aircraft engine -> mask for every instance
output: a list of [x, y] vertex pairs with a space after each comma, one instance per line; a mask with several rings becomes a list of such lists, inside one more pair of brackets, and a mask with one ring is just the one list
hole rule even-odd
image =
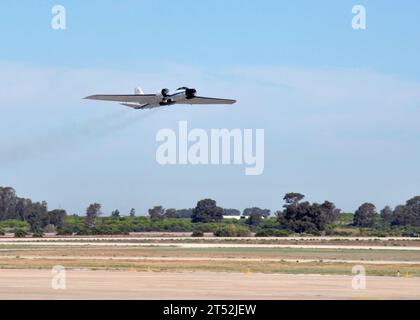
[[169, 89], [165, 88], [161, 90], [161, 94], [163, 97], [167, 97], [169, 95], [170, 91]]
[[197, 93], [197, 90], [195, 89], [186, 89], [186, 97], [187, 99], [191, 99], [195, 97]]

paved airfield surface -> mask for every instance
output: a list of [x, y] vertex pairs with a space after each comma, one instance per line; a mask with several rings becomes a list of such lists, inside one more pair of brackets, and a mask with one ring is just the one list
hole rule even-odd
[[325, 299], [420, 299], [420, 278], [368, 277], [366, 290], [352, 290], [352, 276], [291, 275], [277, 274], [254, 274], [232, 273], [198, 272], [173, 273], [157, 272], [111, 271], [67, 270], [66, 275], [66, 290], [55, 290], [51, 287], [53, 276], [50, 270], [12, 270], [2, 269], [0, 273], [0, 299], [153, 299]]

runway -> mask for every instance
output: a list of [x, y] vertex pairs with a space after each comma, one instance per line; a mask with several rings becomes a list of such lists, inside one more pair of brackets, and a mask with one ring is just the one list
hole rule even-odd
[[353, 290], [352, 285], [352, 276], [340, 276], [265, 274], [200, 272], [170, 273], [162, 272], [108, 271], [66, 270], [66, 290], [52, 290], [53, 273], [49, 270], [0, 270], [0, 299], [72, 299], [76, 300], [89, 299], [219, 299], [227, 300], [238, 299], [385, 299], [420, 299], [420, 278], [367, 277], [366, 284], [366, 290]]

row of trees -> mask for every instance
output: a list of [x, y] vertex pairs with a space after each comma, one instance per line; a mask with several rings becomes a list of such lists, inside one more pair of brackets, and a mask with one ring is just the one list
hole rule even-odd
[[355, 213], [353, 223], [356, 226], [363, 227], [386, 226], [411, 226], [420, 227], [420, 195], [407, 201], [405, 205], [399, 205], [393, 210], [388, 206], [378, 212], [374, 204], [370, 203], [365, 203], [361, 205]]
[[[165, 209], [161, 206], [156, 206], [148, 210], [149, 215], [152, 220], [156, 221], [161, 220], [167, 218], [173, 219], [180, 218], [190, 218], [197, 222], [214, 222], [222, 219], [223, 216], [239, 216], [248, 217], [256, 213], [260, 214], [262, 217], [266, 218], [270, 216], [271, 212], [269, 209], [262, 209], [257, 207], [249, 208], [244, 209], [242, 213], [236, 209], [224, 209], [226, 208], [217, 209], [219, 213], [214, 216], [208, 216], [205, 212], [203, 217], [201, 218], [197, 215], [201, 215], [198, 212], [196, 208], [186, 209], [182, 209], [178, 210], [173, 208]], [[208, 207], [212, 210], [217, 207], [215, 201], [211, 199], [205, 199], [200, 201], [197, 205], [203, 208]]]
[[[299, 233], [315, 233], [324, 230], [326, 225], [335, 223], [339, 216], [340, 212], [333, 203], [327, 201], [322, 204], [304, 202], [300, 202], [304, 199], [304, 195], [297, 193], [288, 193], [284, 198], [285, 201], [284, 210], [276, 213], [279, 225], [288, 230]], [[217, 205], [216, 201], [211, 199], [199, 200], [196, 207], [192, 209], [191, 219], [193, 223], [209, 223], [222, 222], [225, 210]], [[245, 223], [252, 227], [256, 227], [262, 224], [265, 218], [269, 217], [270, 211], [266, 209], [262, 209], [255, 207], [244, 210], [247, 218]], [[166, 212], [160, 205], [149, 210], [149, 214], [152, 221], [157, 221], [165, 219]]]
[[0, 221], [5, 220], [18, 220], [25, 221], [29, 224], [31, 231], [35, 233], [42, 232], [43, 229], [49, 225], [59, 228], [63, 227], [66, 215], [66, 210], [57, 209], [50, 211], [48, 209], [47, 202], [33, 202], [29, 199], [21, 198], [17, 196], [15, 190], [9, 187], [0, 187]]
[[[298, 193], [287, 193], [283, 199], [285, 203], [283, 209], [275, 213], [278, 228], [298, 233], [318, 233], [325, 230], [329, 226], [334, 225], [340, 217], [340, 211], [332, 202], [326, 201], [320, 204], [304, 201], [305, 195]], [[59, 209], [49, 211], [46, 202], [34, 202], [28, 199], [18, 197], [14, 189], [0, 187], [0, 221], [14, 219], [28, 222], [31, 232], [40, 232], [50, 225], [57, 229], [63, 228], [66, 220], [66, 211]], [[364, 203], [358, 208], [353, 216], [352, 226], [365, 228], [380, 227], [407, 226], [420, 227], [420, 195], [409, 200], [403, 205], [397, 206], [394, 210], [387, 206], [379, 212], [372, 203]], [[193, 223], [219, 223], [223, 220], [223, 216], [239, 216], [241, 211], [234, 209], [224, 209], [217, 205], [216, 201], [211, 199], [204, 199], [197, 202], [196, 208], [179, 210], [175, 209], [164, 209], [161, 205], [148, 209], [151, 222], [157, 222], [167, 219], [175, 219], [180, 218], [189, 219]], [[255, 228], [263, 224], [264, 220], [270, 216], [270, 210], [255, 207], [245, 209], [242, 215], [247, 217], [244, 223], [251, 228]], [[94, 227], [98, 218], [102, 215], [100, 203], [93, 203], [87, 207], [84, 227], [89, 229]], [[111, 213], [111, 218], [121, 218], [120, 210], [116, 210]], [[132, 208], [129, 213], [129, 217], [135, 217], [136, 213]]]
[[[161, 206], [156, 206], [153, 208], [149, 209], [149, 215], [152, 221], [158, 221], [167, 218], [180, 218], [179, 212], [184, 213], [180, 216], [183, 217], [191, 218], [193, 223], [209, 223], [222, 221], [224, 216], [241, 216], [241, 212], [236, 209], [224, 209], [218, 206], [217, 205], [215, 200], [209, 199], [199, 200], [196, 207], [192, 209], [177, 210], [175, 209], [165, 209]], [[270, 210], [254, 207], [252, 208], [248, 208], [244, 210], [242, 215], [247, 218], [251, 225], [257, 224], [256, 221], [259, 221], [270, 216]]]
[[[196, 207], [192, 209], [187, 209], [182, 213], [188, 213], [188, 219], [190, 219], [192, 223], [199, 224], [203, 224], [218, 223], [222, 222], [226, 210], [216, 205], [216, 201], [211, 199], [199, 200]], [[156, 206], [148, 210], [150, 221], [157, 222], [167, 219], [175, 219], [179, 218], [177, 210], [173, 209], [165, 209], [161, 206]], [[269, 210], [254, 207], [254, 208], [245, 209], [248, 216], [246, 223], [251, 226], [257, 226], [261, 224], [264, 218], [269, 216]], [[101, 209], [101, 205], [97, 203], [89, 205], [86, 211], [85, 223], [85, 227], [89, 229], [94, 228], [98, 217], [102, 215]], [[111, 218], [121, 218], [118, 210], [116, 210], [111, 213]]]

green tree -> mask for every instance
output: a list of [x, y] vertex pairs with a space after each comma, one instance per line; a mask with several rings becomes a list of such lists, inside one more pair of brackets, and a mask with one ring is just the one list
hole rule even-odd
[[23, 221], [26, 221], [26, 218], [29, 213], [29, 209], [32, 203], [32, 201], [28, 199], [18, 198], [16, 202], [15, 211], [15, 215], [14, 213], [15, 218]]
[[156, 206], [151, 209], [148, 210], [150, 218], [153, 221], [159, 221], [164, 219], [165, 218], [164, 213], [165, 211], [163, 207], [161, 206]]
[[200, 222], [205, 223], [214, 222], [218, 222], [222, 221], [223, 217], [223, 208], [217, 206], [216, 201], [211, 199], [206, 199], [198, 201], [197, 206], [193, 209], [192, 218], [192, 223], [198, 223]]
[[168, 208], [170, 209], [166, 209], [164, 214], [165, 218], [170, 218], [172, 219], [177, 218], [177, 214], [176, 209], [172, 208]]
[[67, 215], [66, 211], [62, 209], [56, 209], [48, 212], [49, 218], [49, 222], [57, 228], [63, 228], [64, 226], [64, 222]]
[[401, 205], [397, 207], [394, 211], [394, 218], [392, 223], [393, 225], [412, 226], [420, 226], [420, 196], [416, 196], [407, 201], [405, 205]]
[[26, 220], [30, 226], [31, 233], [32, 232], [37, 233], [42, 232], [43, 228], [50, 223], [47, 209], [47, 205], [45, 201], [41, 203], [32, 203], [28, 211], [29, 212], [27, 216], [26, 215]]
[[27, 236], [28, 235], [26, 231], [22, 229], [15, 229], [14, 232], [14, 237], [18, 238], [22, 238]]
[[14, 189], [9, 187], [0, 187], [0, 220], [13, 219], [15, 219], [15, 208], [17, 200], [16, 193]]
[[226, 216], [240, 216], [241, 214], [241, 212], [239, 210], [235, 209], [224, 209], [224, 211], [223, 215]]
[[101, 204], [95, 203], [89, 205], [86, 211], [85, 226], [88, 228], [93, 228], [95, 224], [97, 218], [102, 214], [101, 209]]
[[191, 218], [192, 216], [193, 209], [189, 208], [191, 209], [182, 209], [176, 210], [176, 218], [183, 218], [188, 219], [186, 218]]
[[116, 210], [112, 211], [111, 216], [113, 218], [119, 218], [120, 216], [120, 212], [117, 208]]
[[363, 203], [356, 211], [354, 215], [353, 223], [355, 226], [362, 227], [373, 227], [374, 224], [376, 220], [377, 214], [375, 205], [371, 203]]
[[394, 218], [393, 211], [388, 205], [381, 210], [380, 214], [382, 221], [383, 224], [387, 226], [390, 226], [392, 223]]
[[302, 200], [306, 197], [304, 195], [299, 193], [292, 192], [286, 194], [283, 199], [286, 203], [286, 205], [295, 205], [297, 204]]
[[257, 226], [263, 223], [263, 217], [261, 213], [256, 212], [252, 212], [249, 216], [247, 220], [246, 219], [246, 224], [250, 225], [251, 226]]
[[284, 205], [285, 211], [277, 213], [279, 223], [286, 229], [299, 233], [308, 233], [317, 234], [321, 231], [325, 230], [326, 225], [334, 223], [338, 218], [340, 211], [332, 202], [326, 201], [322, 204], [305, 202], [300, 202], [304, 197], [304, 195], [295, 193], [288, 193], [284, 198], [286, 204]]
[[136, 213], [136, 211], [133, 207], [130, 211], [129, 216], [131, 217], [135, 217]]
[[267, 218], [270, 216], [271, 212], [271, 210], [267, 209], [262, 209], [258, 207], [251, 207], [253, 208], [248, 208], [244, 209], [243, 214], [243, 216], [248, 217], [253, 213], [256, 213], [261, 215], [262, 217]]

